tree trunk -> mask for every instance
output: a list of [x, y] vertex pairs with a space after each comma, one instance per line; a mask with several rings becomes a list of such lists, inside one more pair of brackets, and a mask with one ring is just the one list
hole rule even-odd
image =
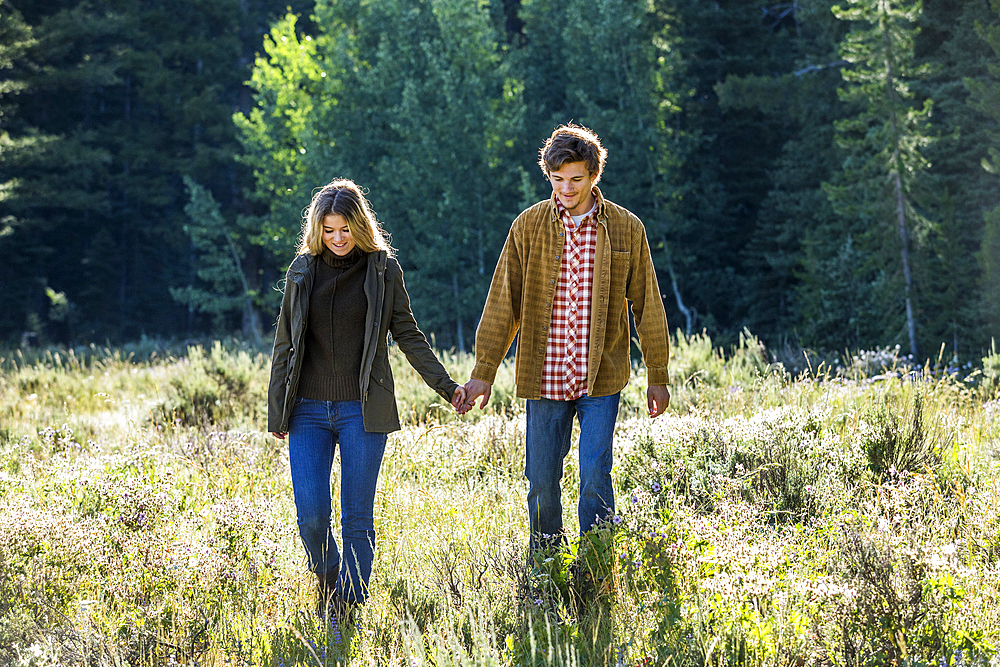
[[[900, 139], [895, 110], [890, 112], [890, 120], [892, 136], [895, 146], [891, 163], [896, 202], [898, 231], [901, 239], [901, 257], [905, 284], [904, 293], [908, 335], [911, 353], [915, 361], [919, 358], [916, 341], [915, 324], [912, 301], [912, 275], [909, 256], [908, 239], [905, 211], [905, 203], [901, 173], [903, 168], [900, 152]], [[887, 94], [892, 110], [896, 104], [895, 75], [893, 61], [890, 57], [886, 62], [886, 76]], [[882, 32], [887, 55], [892, 53], [892, 40], [887, 27]], [[884, 6], [881, 13], [885, 13]], [[888, 27], [888, 20], [884, 24]]]
[[253, 304], [251, 290], [244, 272], [237, 248], [230, 235], [226, 234], [228, 245], [242, 283], [244, 304], [242, 314], [241, 330], [244, 337], [250, 337], [255, 346], [259, 345], [263, 339], [262, 326], [259, 314]]
[[453, 272], [453, 290], [455, 303], [456, 323], [456, 327], [457, 347], [460, 352], [465, 352], [463, 323], [461, 318], [460, 295], [457, 272]]
[[918, 354], [916, 339], [915, 322], [912, 301], [912, 276], [908, 246], [908, 233], [905, 214], [905, 205], [903, 196], [901, 179], [898, 169], [894, 176], [894, 183], [896, 194], [898, 229], [901, 241], [901, 256], [905, 285], [905, 303], [908, 335], [911, 353], [916, 361]]
[[667, 267], [670, 278], [673, 291], [678, 308], [684, 316], [686, 321], [685, 330], [685, 335], [690, 336], [692, 332], [696, 313], [684, 305], [677, 282], [665, 234], [663, 235], [662, 240], [667, 260]]

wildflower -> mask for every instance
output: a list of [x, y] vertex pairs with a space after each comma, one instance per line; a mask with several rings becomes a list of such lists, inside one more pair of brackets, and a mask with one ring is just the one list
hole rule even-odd
[[654, 481], [651, 486], [651, 489], [653, 493], [659, 493], [662, 489], [662, 487], [660, 483], [656, 481]]
[[619, 525], [623, 522], [621, 515], [617, 514], [615, 514], [612, 520], [614, 524]]

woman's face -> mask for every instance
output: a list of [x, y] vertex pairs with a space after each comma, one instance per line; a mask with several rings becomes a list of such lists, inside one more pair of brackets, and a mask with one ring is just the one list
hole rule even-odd
[[338, 214], [331, 214], [325, 216], [323, 220], [323, 243], [330, 251], [339, 256], [345, 256], [354, 249], [355, 243], [351, 235], [349, 227], [345, 218]]

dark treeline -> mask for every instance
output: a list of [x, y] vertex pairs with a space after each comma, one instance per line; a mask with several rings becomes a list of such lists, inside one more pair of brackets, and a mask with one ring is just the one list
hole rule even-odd
[[259, 0], [184, 0], [132, 3], [121, 0], [0, 0], [0, 336], [16, 342], [26, 330], [60, 342], [232, 332], [266, 339], [279, 302], [278, 283], [293, 254], [300, 216], [313, 188], [339, 175], [363, 184], [399, 250], [416, 316], [440, 346], [469, 349], [496, 258], [514, 215], [549, 192], [535, 161], [538, 146], [557, 123], [573, 121], [595, 128], [611, 152], [601, 189], [644, 219], [672, 326], [732, 341], [745, 327], [771, 344], [833, 349], [896, 345], [922, 356], [935, 355], [943, 342], [963, 359], [975, 358], [1000, 329], [1000, 0], [855, 0], [811, 0], [763, 6], [746, 0], [378, 0], [322, 0], [290, 6]]

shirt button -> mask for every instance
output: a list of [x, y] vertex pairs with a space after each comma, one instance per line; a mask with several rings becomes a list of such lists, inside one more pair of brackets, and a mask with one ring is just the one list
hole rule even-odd
[[550, 284], [554, 284], [555, 280], [550, 280]]

